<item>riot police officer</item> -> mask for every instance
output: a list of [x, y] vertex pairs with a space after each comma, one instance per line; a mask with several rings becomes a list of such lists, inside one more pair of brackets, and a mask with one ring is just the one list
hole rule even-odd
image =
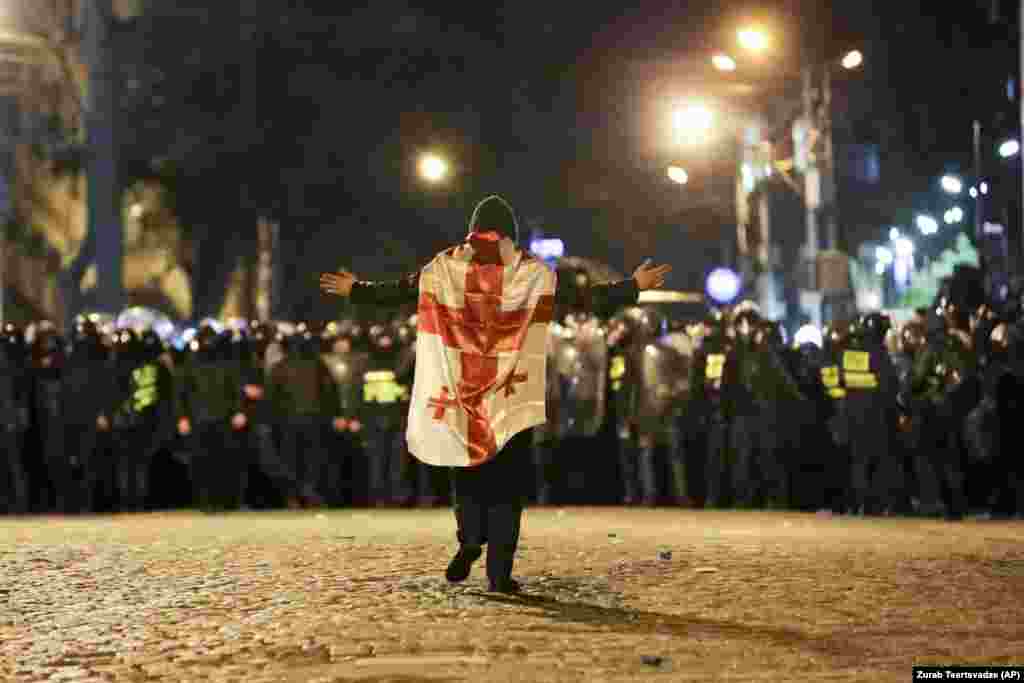
[[113, 413], [114, 441], [114, 458], [121, 510], [144, 510], [150, 493], [150, 470], [154, 456], [160, 448], [168, 442], [174, 433], [173, 381], [170, 371], [158, 358], [164, 353], [163, 342], [153, 330], [146, 330], [140, 333], [125, 328], [116, 334], [114, 351], [117, 397]]
[[373, 504], [384, 506], [400, 504], [399, 493], [402, 473], [401, 466], [404, 447], [403, 428], [411, 395], [410, 386], [399, 383], [396, 372], [400, 361], [400, 352], [392, 332], [384, 325], [371, 325], [368, 336], [369, 348], [369, 366], [363, 377], [363, 399], [362, 422], [365, 427], [364, 444], [368, 474], [368, 493]]
[[4, 325], [0, 338], [0, 497], [5, 503], [7, 512], [21, 514], [28, 511], [29, 501], [28, 482], [22, 460], [25, 435], [29, 425], [30, 408], [30, 397], [25, 370], [26, 350], [22, 331], [9, 323]]
[[[276, 337], [275, 324], [260, 321], [251, 321], [246, 330], [234, 339], [242, 384], [242, 411], [247, 417], [247, 427], [243, 435], [244, 449], [248, 457], [264, 474], [289, 508], [296, 508], [301, 505], [296, 493], [299, 488], [295, 473], [284, 463], [274, 432], [274, 417], [267, 396], [267, 381], [269, 370], [268, 350]], [[246, 500], [252, 500], [252, 489], [246, 492]], [[261, 505], [266, 501], [258, 500], [253, 502]]]
[[369, 353], [361, 347], [362, 327], [351, 320], [344, 320], [337, 324], [330, 324], [324, 331], [321, 342], [324, 359], [336, 385], [339, 404], [335, 412], [338, 417], [338, 428], [334, 434], [330, 457], [327, 467], [328, 479], [333, 483], [331, 489], [337, 493], [335, 499], [328, 501], [332, 504], [353, 503], [367, 504], [366, 480], [366, 460], [363, 456], [363, 425], [361, 420], [364, 391], [364, 376], [369, 366]]
[[299, 493], [307, 505], [318, 506], [335, 495], [326, 486], [327, 467], [330, 457], [328, 435], [341, 428], [337, 414], [339, 403], [338, 390], [330, 371], [320, 356], [321, 348], [320, 329], [300, 324], [295, 335], [288, 339], [286, 356], [271, 369], [268, 386], [268, 401], [278, 421], [281, 437], [281, 452], [291, 471], [295, 472], [300, 488]]
[[755, 505], [760, 498], [771, 507], [784, 507], [788, 500], [788, 478], [777, 452], [778, 414], [774, 408], [782, 401], [799, 402], [805, 401], [795, 384], [772, 351], [763, 334], [760, 315], [754, 310], [743, 310], [735, 316], [736, 341], [732, 353], [726, 358], [723, 377], [727, 413], [731, 422], [730, 441], [734, 457], [732, 482], [737, 506], [749, 508]]
[[537, 478], [536, 501], [542, 505], [551, 502], [553, 486], [557, 478], [554, 469], [554, 453], [566, 440], [596, 437], [604, 422], [606, 403], [605, 393], [607, 384], [608, 348], [605, 332], [596, 316], [582, 312], [566, 313], [562, 324], [553, 324], [549, 332], [546, 391], [547, 423], [534, 429], [533, 452]]
[[902, 507], [900, 499], [902, 472], [890, 446], [895, 431], [898, 414], [896, 400], [898, 385], [896, 373], [884, 344], [891, 325], [888, 317], [878, 313], [863, 315], [852, 331], [849, 346], [843, 353], [840, 368], [846, 393], [842, 418], [846, 420], [850, 446], [850, 513], [870, 515], [895, 512]]
[[729, 318], [722, 312], [714, 311], [704, 318], [699, 343], [694, 353], [690, 371], [690, 383], [691, 399], [687, 408], [700, 435], [698, 442], [703, 441], [705, 457], [704, 468], [705, 479], [704, 506], [709, 508], [722, 507], [731, 499], [731, 487], [727, 478], [731, 471], [731, 457], [729, 453], [728, 422], [724, 407], [722, 389], [722, 376], [726, 358], [733, 351]]
[[241, 412], [242, 402], [241, 379], [237, 364], [229, 362], [229, 353], [218, 333], [210, 324], [202, 324], [189, 346], [190, 353], [180, 372], [176, 396], [179, 434], [193, 437], [192, 475], [197, 503], [203, 511], [212, 512], [229, 509], [239, 503], [242, 475], [237, 450], [236, 432], [247, 427], [247, 417]]
[[967, 511], [964, 471], [963, 428], [966, 416], [979, 400], [980, 389], [976, 376], [976, 364], [970, 347], [971, 343], [967, 329], [970, 321], [956, 302], [947, 299], [941, 302], [939, 309], [943, 314], [926, 348], [916, 360], [908, 389], [909, 397], [904, 404], [910, 406], [915, 420], [920, 420], [920, 447], [926, 455], [938, 482], [945, 509], [946, 518], [952, 521], [962, 519]]
[[[71, 337], [71, 350], [60, 377], [63, 438], [66, 461], [70, 468], [61, 472], [54, 484], [58, 492], [58, 498], [64, 500], [63, 511], [77, 510], [90, 511], [94, 510], [93, 495], [104, 471], [102, 460], [98, 455], [106, 450], [111, 426], [111, 415], [116, 395], [115, 385], [111, 371], [109, 353], [100, 330], [95, 323], [87, 319], [79, 318]], [[59, 494], [63, 487], [65, 494]]]

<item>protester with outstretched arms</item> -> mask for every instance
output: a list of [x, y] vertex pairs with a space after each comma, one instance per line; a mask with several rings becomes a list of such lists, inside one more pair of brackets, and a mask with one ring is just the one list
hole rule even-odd
[[[487, 572], [491, 591], [516, 592], [519, 585], [511, 579], [512, 562], [518, 540], [523, 498], [531, 482], [531, 428], [545, 422], [546, 343], [556, 302], [574, 294], [572, 287], [556, 283], [555, 272], [517, 248], [518, 226], [510, 204], [493, 195], [480, 202], [473, 213], [466, 243], [439, 253], [424, 269], [399, 280], [379, 283], [359, 282], [350, 272], [323, 274], [320, 287], [327, 293], [351, 297], [353, 303], [383, 306], [417, 303], [416, 365], [407, 436], [410, 453], [427, 464], [453, 467], [460, 548], [445, 574], [452, 582], [466, 579], [484, 544], [488, 544]], [[589, 287], [583, 301], [593, 312], [606, 313], [636, 302], [640, 290], [662, 286], [670, 267], [643, 264], [629, 280]]]

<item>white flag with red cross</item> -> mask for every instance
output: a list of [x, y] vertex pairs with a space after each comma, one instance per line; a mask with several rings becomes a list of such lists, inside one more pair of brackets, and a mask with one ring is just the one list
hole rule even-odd
[[439, 466], [472, 467], [490, 460], [518, 432], [545, 422], [546, 346], [554, 308], [556, 274], [541, 262], [518, 251], [475, 250], [467, 245], [440, 253], [420, 272], [415, 375], [408, 422], [407, 440], [410, 453], [424, 463]]

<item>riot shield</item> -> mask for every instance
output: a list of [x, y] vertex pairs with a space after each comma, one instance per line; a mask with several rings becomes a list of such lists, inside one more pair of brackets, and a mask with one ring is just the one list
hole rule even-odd
[[596, 318], [575, 319], [562, 326], [553, 326], [551, 343], [549, 347], [549, 381], [557, 384], [549, 387], [548, 399], [557, 401], [556, 409], [549, 413], [554, 419], [554, 432], [559, 438], [596, 435], [602, 426], [605, 415], [605, 392], [608, 363], [608, 349], [604, 332]]
[[663, 338], [633, 349], [629, 359], [635, 367], [635, 372], [631, 373], [638, 385], [635, 393], [633, 421], [639, 431], [657, 432], [671, 419], [678, 415], [682, 405], [689, 395], [689, 375], [693, 349], [692, 344], [681, 344], [679, 339], [669, 340]]
[[370, 363], [368, 354], [360, 352], [322, 354], [322, 359], [326, 364], [339, 390], [339, 397], [340, 403], [338, 415], [344, 417], [353, 417], [360, 414], [365, 392], [364, 379], [368, 373]]

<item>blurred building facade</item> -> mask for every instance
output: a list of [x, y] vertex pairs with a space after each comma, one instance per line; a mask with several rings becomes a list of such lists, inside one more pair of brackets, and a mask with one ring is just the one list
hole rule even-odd
[[[7, 0], [0, 11], [0, 220], [4, 226], [0, 271], [3, 293], [0, 319], [21, 322], [44, 317], [64, 325], [73, 312], [100, 307], [105, 295], [97, 290], [96, 245], [88, 243], [90, 219], [109, 231], [120, 244], [120, 257], [107, 262], [120, 265], [124, 305], [145, 305], [157, 308], [172, 318], [188, 319], [192, 312], [189, 269], [191, 245], [186, 242], [158, 184], [149, 182], [123, 187], [118, 176], [116, 137], [117, 93], [133, 55], [119, 54], [117, 59], [100, 52], [119, 49], [107, 21], [126, 27], [152, 0]], [[231, 282], [224, 313], [248, 317], [268, 308], [269, 277], [260, 270], [259, 256], [243, 263]], [[90, 197], [96, 201], [97, 182], [101, 195], [115, 195], [114, 215], [90, 215]], [[90, 165], [91, 145], [103, 145], [98, 154], [110, 156], [105, 165]], [[105, 89], [97, 87], [96, 77], [111, 81]]]

